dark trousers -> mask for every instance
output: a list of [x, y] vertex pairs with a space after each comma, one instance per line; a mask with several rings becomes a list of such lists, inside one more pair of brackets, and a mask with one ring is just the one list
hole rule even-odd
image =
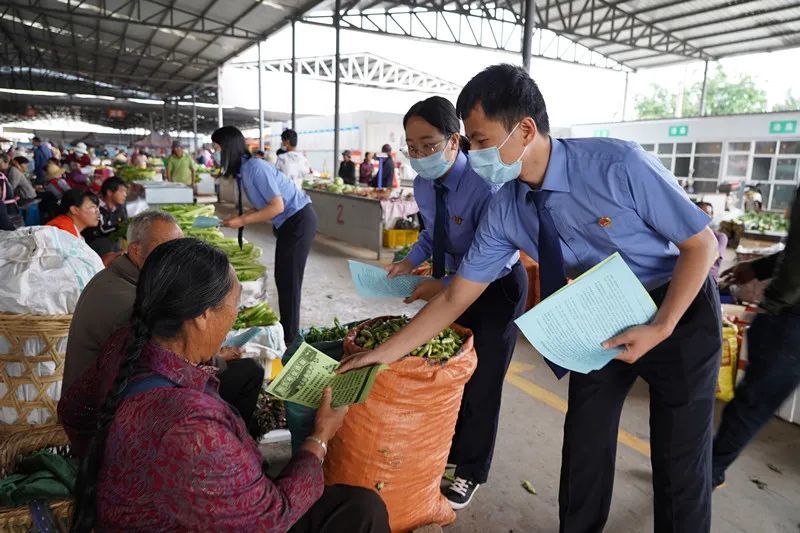
[[448, 461], [457, 465], [455, 475], [481, 484], [487, 481], [493, 455], [501, 404], [503, 381], [514, 351], [517, 338], [517, 328], [513, 321], [523, 312], [527, 294], [527, 275], [521, 264], [517, 263], [509, 274], [491, 284], [481, 296], [455, 323], [473, 330], [475, 348], [478, 358], [477, 368], [465, 387]]
[[255, 430], [254, 415], [259, 394], [262, 387], [265, 373], [263, 367], [254, 360], [245, 358], [236, 360], [227, 361], [224, 369], [218, 375], [220, 383], [219, 390], [220, 397], [237, 410], [247, 426], [249, 432], [253, 434]]
[[[571, 372], [569, 387], [569, 404], [565, 422], [559, 499], [560, 511], [560, 532], [601, 532], [608, 518], [614, 478], [617, 440], [620, 416], [624, 400], [636, 378], [640, 376], [648, 383], [650, 391], [650, 436], [654, 499], [655, 532], [706, 532], [710, 530], [711, 510], [711, 453], [714, 398], [721, 353], [720, 307], [716, 283], [708, 279], [669, 338], [654, 348], [633, 365], [614, 360], [602, 369], [585, 375]], [[666, 285], [650, 293], [659, 306], [666, 292]]]
[[286, 345], [290, 345], [299, 332], [301, 292], [306, 263], [317, 229], [317, 216], [311, 205], [309, 204], [282, 223], [279, 229], [273, 229], [277, 239], [275, 254], [275, 281], [277, 286], [280, 320], [283, 327]]
[[744, 379], [736, 388], [734, 399], [725, 407], [713, 447], [713, 472], [715, 484], [724, 481], [724, 471], [738, 456], [742, 450], [800, 383], [800, 315], [791, 314], [771, 315], [760, 314], [756, 317], [747, 333], [749, 361]]
[[323, 494], [307, 513], [301, 517], [298, 521], [289, 531], [294, 533], [389, 533], [388, 515], [384, 502], [374, 491], [365, 488], [342, 485], [334, 485], [325, 487]]

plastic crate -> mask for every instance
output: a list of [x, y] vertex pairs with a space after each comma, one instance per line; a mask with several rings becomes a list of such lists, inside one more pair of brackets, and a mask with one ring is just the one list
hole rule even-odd
[[419, 239], [419, 230], [413, 229], [390, 229], [388, 230], [384, 230], [383, 235], [383, 246], [387, 248], [400, 248], [404, 246], [413, 244]]

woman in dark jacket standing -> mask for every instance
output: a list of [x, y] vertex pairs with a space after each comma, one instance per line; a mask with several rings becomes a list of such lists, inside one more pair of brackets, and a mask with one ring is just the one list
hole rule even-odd
[[255, 209], [245, 214], [240, 211], [240, 215], [223, 220], [223, 226], [236, 229], [250, 224], [270, 221], [277, 239], [275, 257], [275, 278], [278, 294], [280, 316], [286, 343], [291, 344], [299, 330], [299, 319], [302, 284], [306, 262], [317, 230], [317, 217], [312, 207], [310, 198], [288, 178], [267, 161], [251, 156], [240, 130], [232, 126], [225, 126], [216, 130], [212, 135], [215, 150], [220, 150], [223, 175], [237, 178], [249, 201]]

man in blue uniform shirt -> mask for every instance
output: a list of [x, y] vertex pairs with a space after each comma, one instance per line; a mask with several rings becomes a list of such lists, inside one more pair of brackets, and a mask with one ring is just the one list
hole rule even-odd
[[652, 323], [631, 328], [603, 344], [606, 348], [622, 347], [624, 351], [604, 368], [585, 375], [574, 373], [570, 376], [568, 413], [565, 422], [559, 499], [561, 532], [601, 531], [607, 520], [612, 492], [619, 420], [623, 402], [637, 376], [650, 386], [655, 531], [710, 531], [711, 449], [714, 395], [721, 343], [719, 304], [716, 288], [707, 275], [718, 251], [708, 216], [691, 203], [672, 175], [636, 144], [612, 139], [551, 139], [544, 97], [525, 70], [511, 65], [495, 65], [478, 74], [463, 88], [456, 106], [471, 142], [470, 165], [487, 181], [506, 184], [494, 197], [471, 248], [448, 288], [430, 302], [405, 329], [373, 351], [357, 355], [343, 365], [342, 370], [396, 360], [446, 327], [482, 293], [516, 250], [523, 250], [539, 262], [543, 298], [565, 284], [567, 277], [578, 276], [614, 252], [619, 252], [660, 307]]

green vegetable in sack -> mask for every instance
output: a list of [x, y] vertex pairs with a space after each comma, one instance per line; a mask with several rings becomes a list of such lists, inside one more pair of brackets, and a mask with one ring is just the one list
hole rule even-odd
[[[427, 343], [414, 350], [408, 355], [422, 357], [434, 361], [445, 362], [460, 351], [465, 339], [452, 328], [448, 327]], [[357, 336], [356, 343], [367, 350], [371, 350], [383, 343], [410, 322], [406, 316], [397, 318], [382, 319], [361, 330]]]
[[342, 326], [338, 318], [334, 318], [334, 326], [329, 328], [312, 326], [307, 331], [304, 336], [305, 342], [310, 343], [329, 341], [336, 341], [344, 339], [348, 331], [346, 327]]

